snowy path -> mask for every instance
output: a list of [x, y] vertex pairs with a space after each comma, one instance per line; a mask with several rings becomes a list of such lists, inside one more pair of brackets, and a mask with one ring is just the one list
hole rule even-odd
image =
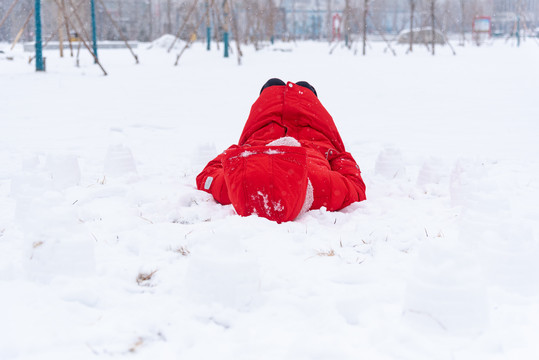
[[[442, 48], [434, 58], [420, 48], [412, 55], [391, 56], [377, 43], [365, 59], [340, 48], [330, 57], [326, 43], [281, 44], [257, 52], [246, 48], [242, 67], [198, 45], [184, 54], [179, 67], [173, 67], [174, 56], [158, 48], [137, 50], [142, 63], [136, 66], [126, 50], [101, 51], [101, 59], [111, 76], [103, 77], [87, 57], [79, 69], [70, 58], [58, 59], [55, 52], [47, 52], [48, 73], [36, 75], [26, 62], [26, 54], [16, 52], [14, 62], [0, 58], [0, 332], [0, 359], [82, 359], [99, 358], [176, 359], [539, 359], [539, 167], [539, 109], [537, 98], [539, 46], [529, 41], [519, 48], [500, 42], [490, 46], [460, 48], [456, 57]], [[257, 217], [239, 218], [231, 207], [218, 206], [207, 194], [195, 190], [194, 179], [206, 162], [237, 140], [251, 105], [265, 80], [277, 76], [289, 81], [311, 81], [338, 126], [346, 146], [363, 170], [368, 200], [336, 213], [313, 210], [294, 222], [279, 225]]]

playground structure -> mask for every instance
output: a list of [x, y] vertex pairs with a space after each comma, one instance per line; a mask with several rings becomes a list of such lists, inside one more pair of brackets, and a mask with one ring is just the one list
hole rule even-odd
[[[506, 33], [506, 41], [512, 39], [516, 40], [517, 47], [520, 46], [521, 40], [527, 37], [533, 38], [538, 44], [537, 35], [533, 33], [533, 24], [534, 14], [530, 8], [526, 7], [524, 0], [517, 0], [512, 11], [501, 12], [494, 15], [493, 17], [489, 16], [475, 16], [473, 23], [472, 32], [474, 41], [478, 46], [487, 39], [494, 36], [499, 37]], [[528, 6], [532, 6], [529, 2]], [[530, 30], [530, 24], [532, 27]]]
[[[184, 45], [178, 53], [174, 64], [178, 65], [180, 58], [193, 42], [197, 40], [205, 25], [207, 47], [210, 51], [212, 38], [218, 46], [223, 43], [223, 57], [228, 57], [234, 52], [240, 65], [243, 54], [240, 45], [251, 43], [258, 49], [260, 41], [273, 41], [277, 34], [282, 40], [295, 41], [297, 33], [312, 27], [314, 36], [321, 36], [323, 27], [322, 20], [325, 15], [329, 23], [325, 25], [332, 44], [331, 53], [342, 40], [346, 47], [358, 53], [358, 44], [362, 41], [362, 55], [366, 54], [368, 32], [374, 33], [385, 42], [392, 54], [397, 55], [391, 44], [394, 39], [387, 38], [379, 16], [374, 15], [371, 6], [372, 0], [363, 0], [359, 1], [345, 0], [342, 7], [332, 9], [330, 0], [326, 9], [319, 8], [312, 10], [294, 7], [291, 13], [271, 0], [266, 2], [241, 0], [189, 0], [181, 3], [180, 21], [174, 40], [167, 50], [171, 52], [178, 39], [184, 39]], [[42, 59], [42, 50], [53, 38], [58, 39], [61, 54], [63, 54], [63, 46], [65, 38], [73, 55], [72, 33], [76, 33], [77, 44], [85, 47], [105, 74], [105, 70], [99, 61], [97, 41], [96, 6], [100, 15], [104, 14], [109, 22], [131, 52], [137, 63], [139, 59], [130, 46], [124, 33], [126, 24], [117, 8], [115, 16], [108, 10], [104, 0], [42, 0], [44, 5], [49, 8], [46, 13], [49, 21], [57, 12], [58, 24], [43, 44], [41, 37], [41, 1], [35, 0], [35, 5], [31, 12], [35, 14], [36, 29], [35, 33], [36, 71], [44, 70]], [[235, 39], [235, 49], [230, 46], [230, 38]], [[20, 0], [13, 0], [12, 7]], [[89, 27], [89, 19], [91, 19], [91, 31]], [[28, 24], [27, 20], [21, 31]], [[238, 9], [237, 4], [242, 4]]]
[[[30, 62], [35, 60], [35, 65], [36, 71], [45, 71], [46, 67], [43, 55], [43, 49], [56, 37], [61, 58], [64, 56], [64, 46], [68, 44], [70, 51], [70, 55], [74, 57], [74, 43], [78, 44], [77, 59], [77, 64], [81, 44], [85, 47], [93, 58], [95, 63], [100, 67], [104, 75], [108, 74], [98, 59], [95, 14], [95, 0], [90, 0], [89, 5], [89, 10], [91, 18], [91, 31], [88, 30], [86, 24], [83, 20], [83, 16], [85, 0], [79, 0], [75, 3], [71, 0], [51, 0], [47, 1], [35, 0], [34, 5], [30, 10], [26, 19], [16, 36], [11, 46], [11, 50], [17, 44], [26, 28], [29, 24], [32, 17], [34, 17], [35, 31], [35, 56], [30, 58]], [[43, 5], [47, 6], [47, 14], [56, 14], [57, 18], [57, 25], [51, 25], [54, 29], [47, 39], [43, 39], [42, 24]], [[0, 22], [1, 27], [15, 7], [19, 0], [13, 0], [8, 10]], [[119, 28], [117, 30], [138, 63], [138, 58], [133, 52], [127, 40]], [[110, 14], [101, 0], [97, 0], [106, 14]]]
[[[42, 50], [50, 44], [50, 48], [55, 48], [57, 42], [61, 57], [64, 57], [64, 48], [69, 47], [70, 55], [74, 57], [74, 47], [78, 47], [76, 52], [77, 60], [83, 45], [106, 76], [107, 74], [98, 57], [98, 48], [96, 14], [96, 9], [105, 16], [125, 45], [130, 51], [137, 64], [139, 60], [122, 29], [121, 21], [117, 21], [108, 9], [104, 0], [33, 0], [34, 4], [11, 45], [11, 50], [17, 44], [26, 28], [31, 24], [32, 16], [34, 20], [35, 55], [29, 61], [35, 61], [36, 71], [45, 71], [45, 61]], [[224, 58], [229, 57], [232, 52], [236, 53], [238, 64], [241, 64], [242, 53], [235, 8], [232, 0], [195, 0], [183, 3], [187, 6], [182, 20], [173, 41], [167, 51], [171, 52], [178, 39], [184, 39], [184, 45], [176, 57], [175, 65], [177, 65], [182, 55], [198, 38], [199, 30], [205, 22], [206, 28], [207, 50], [211, 49], [212, 25], [222, 34], [222, 41], [224, 48]], [[0, 22], [0, 28], [4, 23], [20, 0], [13, 0]], [[43, 38], [43, 18], [46, 17], [49, 37]], [[231, 34], [236, 41], [236, 50], [232, 49], [230, 45]], [[220, 41], [216, 41], [218, 48]]]
[[[387, 50], [396, 55], [394, 46], [409, 28], [407, 42], [411, 53], [413, 44], [422, 43], [435, 55], [435, 45], [445, 43], [454, 51], [445, 34], [457, 29], [448, 18], [439, 0], [410, 1], [402, 2], [411, 6], [398, 6], [393, 10], [389, 7], [381, 8], [375, 0], [340, 0], [312, 1], [262, 0], [148, 0], [144, 1], [104, 0], [0, 0], [0, 40], [6, 39], [13, 40], [12, 47], [23, 39], [32, 40], [36, 70], [45, 71], [44, 49], [59, 48], [61, 57], [67, 47], [72, 57], [76, 48], [77, 64], [81, 47], [85, 48], [106, 75], [98, 55], [98, 48], [104, 49], [110, 39], [128, 48], [138, 64], [139, 59], [129, 41], [150, 41], [168, 34], [174, 39], [168, 47], [169, 53], [179, 47], [174, 64], [178, 65], [181, 57], [194, 42], [205, 39], [207, 50], [211, 50], [212, 42], [220, 49], [221, 43], [224, 57], [236, 56], [238, 64], [242, 63], [242, 45], [252, 45], [258, 50], [277, 39], [294, 42], [298, 39], [322, 40], [327, 39], [330, 44], [330, 54], [341, 44], [355, 53], [361, 52], [364, 56], [369, 46], [367, 41], [385, 41]], [[512, 35], [520, 45], [520, 37], [530, 20], [524, 18], [529, 12], [520, 5], [507, 10], [516, 11]], [[487, 16], [474, 19], [473, 25], [470, 17], [466, 26], [477, 38], [486, 36]], [[10, 32], [4, 24], [15, 7], [18, 12], [9, 22]], [[488, 27], [488, 35], [495, 30], [495, 19], [494, 15]], [[463, 10], [458, 19], [465, 19]], [[464, 25], [459, 27], [464, 37]]]
[[[517, 6], [517, 10], [514, 19], [513, 28], [510, 34], [507, 39], [514, 37], [516, 38], [517, 46], [520, 46], [522, 36], [526, 37], [526, 34], [530, 35], [533, 32], [528, 28], [527, 23], [528, 23], [527, 14], [524, 10], [524, 8], [522, 0], [518, 0]], [[539, 42], [532, 34], [532, 38], [539, 44]]]

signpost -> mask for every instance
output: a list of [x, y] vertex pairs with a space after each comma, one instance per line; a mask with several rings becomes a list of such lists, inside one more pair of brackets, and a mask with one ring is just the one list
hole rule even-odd
[[341, 40], [341, 24], [342, 18], [340, 14], [336, 13], [332, 16], [332, 41], [335, 41], [336, 38], [338, 42]]
[[487, 16], [476, 16], [473, 21], [472, 27], [472, 31], [473, 37], [478, 46], [484, 41], [486, 37], [490, 38], [492, 33], [492, 24], [491, 17]]

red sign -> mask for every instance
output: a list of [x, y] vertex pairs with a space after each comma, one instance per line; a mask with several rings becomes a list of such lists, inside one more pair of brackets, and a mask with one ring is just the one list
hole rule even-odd
[[491, 17], [487, 16], [476, 16], [473, 21], [472, 28], [472, 32], [475, 33], [488, 33], [490, 37], [491, 35], [492, 26]]
[[342, 18], [340, 14], [337, 13], [333, 15], [332, 20], [332, 41], [334, 41], [336, 37], [340, 42], [341, 38], [341, 29], [340, 31], [341, 25], [341, 20]]

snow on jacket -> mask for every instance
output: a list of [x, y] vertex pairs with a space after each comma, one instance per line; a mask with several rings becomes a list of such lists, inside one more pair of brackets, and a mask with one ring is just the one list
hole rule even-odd
[[196, 180], [198, 189], [211, 193], [216, 201], [224, 205], [232, 204], [239, 215], [246, 216], [254, 214], [279, 222], [294, 220], [303, 211], [325, 207], [330, 211], [339, 210], [354, 202], [366, 200], [365, 185], [361, 177], [360, 169], [351, 155], [346, 150], [331, 116], [311, 91], [305, 88], [290, 82], [285, 86], [272, 86], [264, 90], [252, 107], [238, 144], [232, 146], [207, 164]]

